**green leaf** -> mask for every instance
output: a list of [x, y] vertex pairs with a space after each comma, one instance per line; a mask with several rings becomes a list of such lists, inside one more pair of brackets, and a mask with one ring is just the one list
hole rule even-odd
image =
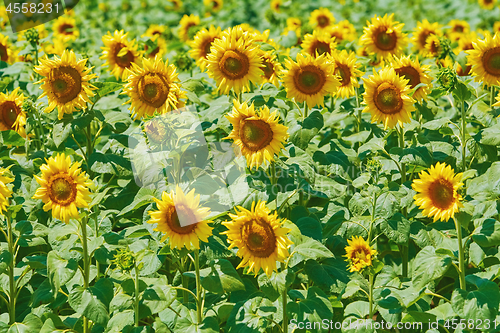
[[233, 266], [228, 260], [222, 259], [218, 259], [211, 262], [211, 269], [210, 273], [202, 278], [201, 282], [203, 287], [209, 291], [221, 294], [225, 292], [230, 292], [240, 290], [245, 290], [244, 284], [237, 272]]
[[94, 86], [98, 88], [97, 92], [100, 97], [102, 97], [106, 95], [119, 90], [122, 89], [123, 85], [119, 83], [115, 82], [101, 82], [97, 81], [92, 83]]
[[321, 224], [317, 219], [310, 217], [302, 217], [296, 222], [295, 223], [300, 230], [303, 235], [310, 237], [319, 241], [323, 240], [322, 239], [322, 228]]
[[1, 131], [0, 144], [2, 144], [8, 146], [23, 146], [25, 143], [25, 139], [18, 134], [18, 133], [13, 130], [7, 130], [5, 131]]
[[452, 92], [453, 97], [456, 101], [461, 103], [468, 100], [472, 97], [472, 94], [467, 84], [460, 80], [457, 80], [457, 82]]
[[485, 218], [481, 219], [475, 219], [474, 224], [475, 229], [472, 238], [477, 244], [483, 247], [496, 246], [500, 245], [500, 222], [492, 218]]
[[107, 325], [107, 331], [105, 332], [112, 333], [118, 333], [123, 331], [126, 326], [133, 326], [134, 324], [135, 315], [134, 310], [124, 310], [126, 311], [116, 313], [112, 316]]
[[[333, 314], [333, 309], [331, 303], [326, 294], [317, 287], [312, 286], [305, 290], [292, 290], [289, 294], [293, 293], [296, 298], [300, 298], [296, 302], [292, 302], [287, 305], [288, 310], [298, 322], [302, 322], [306, 321], [313, 322], [320, 322], [325, 318], [332, 318]], [[328, 332], [327, 328], [326, 330], [319, 330], [316, 332]]]
[[496, 161], [487, 170], [487, 171], [480, 176], [473, 179], [467, 182], [467, 194], [478, 200], [484, 201], [485, 200], [496, 200], [500, 195], [500, 177], [498, 176], [500, 173], [500, 162]]
[[496, 146], [500, 146], [500, 123], [493, 126], [482, 129], [477, 135], [480, 136], [477, 138], [481, 144]]
[[150, 275], [156, 272], [161, 268], [162, 264], [157, 255], [154, 251], [147, 249], [139, 252], [136, 259], [138, 268], [140, 266], [139, 273], [140, 276], [145, 276]]
[[47, 260], [47, 270], [49, 281], [54, 290], [55, 295], [57, 295], [59, 288], [65, 284], [72, 279], [78, 269], [78, 265], [77, 261], [73, 259], [67, 260], [64, 259], [59, 256], [56, 251], [53, 250], [48, 253]]
[[228, 333], [259, 333], [263, 332], [271, 325], [272, 315], [277, 311], [269, 299], [262, 297], [254, 297], [244, 302], [240, 302], [235, 305], [227, 321], [226, 328], [228, 329]]
[[12, 260], [12, 256], [9, 251], [5, 250], [2, 250], [0, 253], [0, 274], [5, 273], [10, 264]]
[[493, 321], [496, 317], [499, 309], [500, 295], [499, 288], [497, 284], [486, 279], [481, 279], [474, 276], [468, 276], [467, 279], [470, 284], [471, 281], [477, 286], [477, 290], [471, 291], [467, 291], [460, 289], [455, 289], [452, 294], [451, 303], [454, 311], [462, 318], [468, 320], [470, 319], [483, 321], [488, 320]]
[[432, 163], [432, 156], [427, 147], [425, 146], [416, 146], [412, 147], [408, 147], [403, 149], [399, 147], [394, 147], [390, 149], [390, 154], [396, 155], [400, 158], [396, 159], [401, 163], [405, 163], [418, 166], [429, 167]]
[[130, 160], [124, 157], [112, 154], [103, 154], [94, 150], [89, 159], [89, 163], [91, 167], [91, 170], [97, 173], [104, 174], [104, 173], [111, 174], [119, 176], [128, 176], [132, 175]]
[[175, 301], [177, 294], [176, 290], [171, 287], [168, 282], [167, 277], [163, 275], [156, 279], [154, 285], [148, 287], [144, 292], [142, 297], [144, 305], [150, 309], [152, 314], [159, 313], [167, 308]]
[[334, 256], [329, 249], [320, 242], [311, 238], [307, 237], [306, 241], [296, 246], [292, 251], [302, 256], [307, 259], [311, 259], [330, 258]]
[[315, 260], [307, 260], [304, 266], [304, 270], [311, 281], [324, 290], [329, 293], [337, 293], [345, 288], [350, 279], [347, 273], [346, 261], [333, 258], [329, 258], [318, 262]]
[[414, 261], [413, 266], [412, 282], [416, 288], [425, 287], [430, 281], [438, 279], [444, 275], [444, 274], [452, 264], [452, 259], [447, 255], [438, 251], [433, 246], [427, 246], [418, 253]]
[[35, 315], [30, 313], [25, 318], [22, 323], [15, 323], [8, 329], [7, 333], [27, 333], [40, 332], [43, 323], [42, 322], [40, 318]]
[[106, 307], [103, 302], [104, 297], [102, 292], [95, 288], [86, 288], [78, 286], [73, 289], [69, 295], [68, 302], [72, 309], [79, 314], [86, 317], [91, 320], [97, 323], [102, 325], [106, 325], [109, 320], [109, 315]]
[[410, 221], [405, 218], [401, 213], [397, 213], [389, 220], [383, 220], [379, 225], [381, 230], [388, 238], [394, 242], [399, 245], [407, 244], [409, 239], [410, 231]]

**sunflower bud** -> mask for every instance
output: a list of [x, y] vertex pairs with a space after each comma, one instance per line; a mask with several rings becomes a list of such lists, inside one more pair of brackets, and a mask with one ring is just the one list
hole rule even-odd
[[180, 53], [175, 56], [173, 60], [174, 65], [180, 70], [178, 71], [183, 71], [187, 72], [193, 69], [194, 65], [193, 59], [186, 53]]
[[133, 252], [131, 252], [128, 248], [126, 249], [119, 249], [117, 254], [114, 255], [114, 259], [113, 262], [117, 267], [119, 269], [124, 272], [127, 272], [133, 269], [135, 265], [135, 257]]
[[37, 45], [39, 41], [39, 34], [37, 30], [33, 28], [31, 28], [27, 30], [26, 31], [24, 34], [25, 37], [28, 42], [32, 45]]
[[380, 161], [373, 159], [369, 159], [367, 162], [366, 167], [368, 172], [373, 173], [377, 173], [380, 169], [382, 167], [382, 163], [381, 165]]
[[25, 99], [22, 105], [22, 110], [28, 114], [32, 114], [36, 113], [36, 107], [32, 99], [28, 98], [26, 99]]
[[456, 72], [454, 69], [447, 67], [442, 67], [439, 72], [437, 76], [437, 80], [440, 85], [444, 90], [448, 92], [452, 90], [455, 86], [457, 82], [457, 79]]
[[444, 59], [450, 54], [451, 50], [450, 41], [445, 37], [438, 37], [439, 41], [439, 47], [437, 57], [439, 59]]

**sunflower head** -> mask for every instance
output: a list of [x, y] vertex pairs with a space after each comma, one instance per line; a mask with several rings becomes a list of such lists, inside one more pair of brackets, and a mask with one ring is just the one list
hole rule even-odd
[[140, 60], [140, 54], [137, 50], [138, 46], [133, 39], [130, 43], [127, 38], [128, 33], [124, 33], [124, 30], [118, 31], [116, 30], [112, 36], [110, 32], [102, 38], [104, 45], [103, 50], [103, 54], [100, 58], [106, 60], [105, 66], [107, 66], [113, 75], [118, 79], [126, 80], [128, 72], [125, 69], [130, 69], [133, 63], [139, 64]]
[[0, 93], [0, 131], [9, 130], [14, 130], [23, 137], [26, 137], [25, 127], [26, 123], [26, 113], [23, 109], [23, 103], [26, 98], [23, 94], [19, 92], [20, 88], [19, 87], [10, 93], [11, 94]]
[[203, 72], [205, 70], [207, 63], [207, 58], [211, 51], [211, 47], [216, 38], [220, 37], [221, 31], [220, 27], [215, 28], [212, 24], [209, 29], [203, 29], [197, 32], [193, 40], [188, 43], [191, 48], [189, 52], [191, 56], [195, 59], [196, 63], [200, 68]]
[[207, 11], [210, 12], [215, 13], [220, 11], [223, 7], [223, 0], [203, 0], [203, 2]]
[[301, 45], [302, 48], [305, 53], [309, 54], [314, 57], [321, 55], [331, 55], [335, 49], [336, 45], [335, 38], [333, 38], [327, 33], [314, 30], [312, 34], [306, 34]]
[[478, 0], [479, 5], [484, 9], [491, 10], [495, 7], [496, 1], [497, 0]]
[[412, 37], [412, 42], [416, 50], [423, 54], [427, 54], [426, 46], [428, 37], [433, 36], [431, 35], [441, 36], [442, 32], [439, 23], [430, 23], [426, 18], [422, 22], [418, 22]]
[[264, 67], [262, 67], [263, 73], [263, 81], [272, 83], [274, 85], [279, 88], [279, 75], [283, 68], [282, 67], [275, 54], [269, 51], [261, 51], [261, 56], [263, 63]]
[[355, 95], [355, 88], [359, 87], [358, 79], [364, 74], [358, 69], [359, 65], [356, 60], [356, 55], [354, 52], [350, 52], [343, 50], [339, 52], [334, 52], [330, 60], [334, 66], [334, 73], [339, 80], [340, 84], [335, 95], [342, 98], [347, 98]]
[[407, 35], [402, 32], [404, 24], [393, 20], [394, 14], [387, 16], [387, 14], [383, 17], [376, 16], [372, 18], [372, 22], [367, 22], [368, 26], [364, 28], [364, 33], [360, 39], [360, 44], [365, 46], [369, 54], [375, 53], [383, 58], [401, 54], [408, 43]]
[[471, 44], [473, 44], [474, 49], [466, 51], [469, 54], [468, 59], [468, 65], [472, 65], [472, 75], [475, 76], [475, 81], [482, 82], [489, 86], [500, 84], [500, 33], [496, 33], [493, 38], [491, 35], [487, 34], [483, 40], [477, 40]]
[[76, 19], [70, 16], [64, 15], [58, 17], [54, 22], [53, 27], [53, 31], [55, 36], [60, 39], [64, 42], [75, 41], [79, 36], [79, 31], [76, 25]]
[[8, 206], [9, 206], [9, 199], [12, 195], [12, 187], [11, 183], [15, 180], [12, 178], [10, 173], [9, 168], [0, 168], [0, 214], [2, 214], [6, 211]]
[[431, 166], [427, 171], [422, 171], [419, 175], [419, 179], [415, 179], [412, 184], [412, 188], [418, 193], [414, 196], [415, 204], [422, 210], [422, 214], [428, 217], [433, 217], [434, 222], [439, 219], [445, 222], [452, 218], [462, 205], [460, 201], [463, 199], [457, 190], [464, 185], [461, 183], [462, 173], [455, 174], [451, 166], [438, 162], [435, 166]]
[[119, 269], [123, 272], [128, 272], [132, 270], [135, 266], [135, 256], [133, 252], [129, 249], [127, 248], [125, 249], [119, 249], [117, 253], [114, 255], [114, 259], [112, 261], [116, 266]]
[[455, 20], [451, 20], [448, 24], [449, 28], [447, 31], [447, 36], [448, 36], [450, 40], [455, 41], [459, 39], [463, 34], [466, 34], [470, 32], [470, 27], [468, 22], [463, 20], [459, 20], [453, 19]]
[[195, 27], [200, 25], [200, 20], [199, 16], [192, 14], [190, 16], [186, 15], [183, 16], [179, 23], [180, 25], [178, 33], [179, 34], [179, 38], [183, 41], [187, 41], [191, 39], [193, 37], [190, 35]]
[[408, 84], [411, 88], [411, 89], [415, 88], [418, 84], [423, 83], [427, 85], [422, 87], [421, 87], [414, 92], [413, 98], [420, 101], [424, 99], [429, 92], [431, 85], [432, 78], [427, 74], [430, 70], [430, 65], [422, 65], [419, 63], [418, 56], [414, 61], [408, 56], [401, 56], [403, 57], [393, 59], [393, 67], [395, 70], [396, 74], [405, 79], [408, 80]]
[[360, 272], [366, 267], [372, 266], [373, 261], [375, 256], [377, 255], [377, 251], [371, 248], [369, 244], [362, 237], [358, 236], [353, 236], [351, 240], [347, 240], [348, 244], [345, 249], [346, 253], [346, 260], [349, 264], [349, 269], [351, 273], [355, 271]]
[[315, 29], [322, 30], [327, 28], [335, 23], [335, 19], [332, 13], [326, 8], [321, 8], [314, 10], [311, 14], [309, 20], [310, 25]]

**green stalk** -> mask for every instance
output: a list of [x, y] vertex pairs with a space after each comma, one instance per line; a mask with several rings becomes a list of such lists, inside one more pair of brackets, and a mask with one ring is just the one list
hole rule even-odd
[[135, 327], [139, 327], [139, 270], [137, 266], [137, 264], [135, 261], [134, 266], [135, 276], [134, 283], [135, 287], [134, 294], [134, 301]]
[[189, 299], [189, 295], [187, 291], [189, 285], [188, 281], [188, 277], [183, 274], [188, 268], [187, 265], [187, 256], [182, 264], [181, 262], [182, 269], [181, 273], [182, 278], [183, 294], [183, 303], [186, 304], [188, 303]]
[[277, 181], [276, 173], [275, 162], [273, 162], [275, 161], [271, 162], [271, 181], [272, 185], [276, 185]]
[[9, 275], [9, 324], [11, 325], [15, 322], [16, 304], [16, 296], [15, 271], [15, 264], [16, 260], [17, 246], [14, 245], [12, 229], [10, 214], [7, 212], [5, 216], [7, 221], [7, 231], [8, 235], [7, 239], [9, 251], [12, 256], [12, 258], [10, 262], [8, 271]]
[[[83, 256], [84, 274], [83, 279], [84, 277], [84, 287], [85, 289], [89, 287], [90, 269], [88, 252], [87, 237], [87, 229], [86, 231], [88, 217], [84, 217], [80, 224], [82, 233], [82, 240]], [[83, 321], [83, 332], [85, 333], [89, 332], [88, 322], [88, 318], [84, 316]]]
[[[288, 289], [285, 285], [285, 287], [282, 293], [282, 307], [283, 313], [282, 318], [283, 316], [282, 328], [282, 332], [287, 333], [288, 333], [288, 327], [287, 308], [287, 303], [288, 299], [287, 298], [287, 293]], [[283, 263], [282, 265], [282, 269], [284, 269], [286, 267]]]
[[201, 298], [202, 290], [200, 275], [199, 262], [199, 251], [197, 248], [194, 253], [195, 256], [194, 261], [196, 276], [196, 293], [197, 297], [196, 301], [197, 307], [197, 316], [198, 324], [201, 325], [203, 320], [203, 307]]
[[372, 319], [373, 317], [373, 296], [374, 278], [373, 274], [370, 274], [369, 277], [369, 318], [367, 319]]
[[361, 130], [362, 114], [362, 110], [360, 109], [359, 96], [359, 92], [358, 88], [355, 88], [356, 104], [357, 110], [358, 108], [358, 117], [357, 132], [359, 133]]
[[308, 117], [308, 107], [307, 102], [304, 102], [304, 119]]
[[[404, 245], [403, 244], [401, 248], [402, 264], [402, 276], [407, 278], [408, 274], [408, 244]], [[404, 129], [401, 125], [399, 132], [398, 130], [400, 148], [403, 149], [405, 148], [404, 133]], [[401, 185], [403, 185], [406, 181], [406, 163], [401, 163]], [[403, 214], [406, 218], [407, 216], [407, 210], [405, 206], [403, 209]]]
[[462, 104], [461, 112], [462, 124], [461, 136], [462, 146], [462, 171], [465, 172], [466, 170], [466, 124], [465, 105], [465, 101], [463, 101]]
[[464, 290], [466, 289], [465, 275], [464, 262], [464, 253], [462, 239], [462, 235], [461, 226], [459, 222], [458, 222], [456, 218], [454, 218], [455, 225], [457, 233], [458, 242], [459, 248], [459, 272], [460, 288]]
[[494, 104], [494, 100], [495, 86], [492, 85], [490, 89], [490, 109], [494, 108], [491, 106]]

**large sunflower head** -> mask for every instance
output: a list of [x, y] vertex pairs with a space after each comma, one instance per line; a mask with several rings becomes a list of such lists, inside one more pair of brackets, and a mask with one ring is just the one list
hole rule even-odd
[[207, 57], [207, 63], [208, 75], [216, 81], [218, 90], [227, 95], [232, 88], [236, 94], [248, 90], [250, 82], [257, 84], [261, 83], [263, 72], [262, 67], [264, 66], [256, 45], [248, 33], [243, 31], [241, 27], [222, 32], [221, 38], [215, 39], [210, 49], [211, 51]]
[[11, 196], [13, 192], [12, 191], [12, 186], [10, 185], [14, 180], [14, 178], [9, 177], [8, 172], [8, 168], [0, 168], [0, 214], [1, 214], [5, 211], [6, 211], [9, 204], [9, 199]]
[[411, 40], [416, 50], [423, 54], [427, 53], [425, 48], [427, 41], [428, 37], [432, 35], [436, 35], [441, 36], [442, 32], [439, 23], [430, 23], [426, 18], [422, 22], [418, 22], [413, 34], [413, 36]]
[[335, 38], [330, 36], [328, 33], [321, 31], [314, 30], [312, 34], [306, 34], [301, 45], [304, 52], [314, 57], [325, 54], [325, 55], [329, 55], [333, 53], [335, 49], [336, 45]]
[[40, 66], [35, 66], [34, 71], [43, 77], [38, 83], [42, 83], [41, 88], [44, 92], [39, 98], [47, 96], [49, 104], [45, 110], [47, 114], [57, 107], [58, 111], [58, 118], [62, 119], [65, 113], [71, 114], [78, 109], [85, 109], [90, 101], [89, 96], [94, 96], [93, 90], [98, 89], [88, 82], [98, 75], [90, 74], [91, 68], [85, 67], [87, 59], [83, 59], [77, 60], [74, 51], [64, 50], [61, 58], [56, 56], [51, 60], [46, 57], [40, 60]]
[[496, 1], [497, 0], [478, 0], [479, 5], [484, 9], [491, 10], [495, 7]]
[[118, 79], [126, 80], [127, 74], [126, 69], [130, 69], [133, 63], [139, 64], [140, 58], [140, 54], [137, 50], [138, 46], [133, 39], [130, 43], [127, 39], [128, 32], [125, 34], [123, 30], [119, 31], [116, 30], [112, 36], [110, 32], [102, 38], [104, 44], [103, 51], [103, 55], [99, 58], [106, 60], [105, 66], [108, 66], [114, 76]]
[[408, 95], [411, 89], [407, 80], [397, 75], [394, 69], [389, 67], [385, 67], [378, 72], [375, 72], [370, 76], [367, 79], [363, 78], [365, 88], [363, 104], [367, 105], [362, 112], [372, 113], [372, 122], [382, 122], [384, 125], [384, 129], [393, 128], [398, 122], [402, 127], [402, 124], [411, 122], [411, 111], [415, 110], [414, 104], [415, 100]]
[[414, 61], [408, 56], [403, 56], [399, 58], [394, 58], [392, 65], [397, 75], [407, 80], [409, 85], [411, 89], [415, 88], [418, 84], [423, 83], [426, 85], [419, 88], [413, 93], [413, 98], [420, 101], [424, 99], [429, 92], [431, 85], [432, 78], [427, 74], [430, 70], [430, 65], [422, 65], [419, 63], [418, 56]]
[[332, 66], [324, 55], [315, 58], [307, 54], [304, 55], [299, 53], [296, 58], [296, 62], [290, 59], [285, 60], [286, 69], [282, 73], [282, 78], [283, 84], [287, 92], [287, 98], [293, 98], [300, 103], [306, 101], [309, 108], [319, 105], [324, 105], [324, 97], [330, 93], [335, 93], [340, 83], [336, 76], [334, 75]]
[[55, 36], [60, 39], [64, 42], [75, 41], [79, 36], [79, 31], [76, 26], [76, 22], [75, 18], [66, 15], [62, 15], [55, 20], [53, 24], [53, 31]]
[[226, 139], [232, 139], [239, 148], [246, 159], [248, 168], [257, 168], [265, 162], [274, 160], [274, 156], [279, 154], [284, 145], [288, 136], [287, 127], [279, 123], [279, 116], [276, 110], [272, 114], [266, 105], [260, 109], [258, 113], [254, 110], [254, 105], [248, 106], [246, 102], [239, 104], [235, 99], [232, 113], [226, 116], [233, 126], [233, 130]]
[[207, 243], [209, 238], [212, 234], [212, 229], [209, 225], [212, 221], [206, 219], [210, 213], [210, 209], [205, 207], [200, 207], [200, 195], [195, 195], [195, 189], [185, 194], [179, 186], [174, 190], [169, 193], [163, 191], [161, 200], [154, 198], [157, 204], [158, 210], [148, 212], [150, 219], [147, 223], [158, 224], [154, 230], [163, 233], [162, 242], [168, 238], [170, 247], [180, 249], [185, 248], [189, 250], [200, 249], [200, 240]]
[[270, 214], [270, 209], [266, 207], [265, 202], [260, 201], [258, 202], [252, 202], [251, 211], [239, 206], [235, 208], [236, 214], [229, 214], [232, 220], [222, 223], [228, 230], [222, 233], [227, 235], [230, 244], [229, 249], [236, 247], [238, 248], [237, 254], [242, 260], [237, 268], [244, 267], [248, 267], [248, 271], [258, 274], [261, 268], [269, 276], [277, 270], [276, 261], [283, 262], [289, 256], [288, 247], [293, 243], [288, 239], [287, 235], [290, 229], [282, 227], [283, 220], [279, 219], [277, 213]]
[[80, 162], [71, 163], [71, 158], [63, 153], [62, 154], [50, 157], [40, 168], [42, 176], [34, 176], [40, 187], [35, 191], [34, 199], [41, 199], [45, 205], [43, 207], [44, 211], [52, 210], [52, 217], [57, 218], [67, 223], [70, 218], [78, 218], [79, 216], [77, 208], [88, 207], [88, 203], [91, 201], [89, 189], [93, 184], [86, 173], [80, 169]]
[[349, 264], [349, 268], [350, 272], [358, 271], [357, 272], [362, 271], [365, 267], [372, 266], [373, 260], [377, 253], [377, 251], [371, 248], [367, 241], [366, 241], [360, 236], [353, 236], [351, 240], [347, 240], [348, 244], [345, 248], [346, 253], [345, 257], [347, 258], [346, 260]]
[[448, 38], [452, 41], [455, 41], [459, 39], [463, 34], [467, 34], [470, 30], [470, 26], [468, 22], [463, 20], [452, 19], [448, 24], [449, 28], [447, 31]]
[[279, 75], [283, 68], [282, 67], [275, 54], [269, 51], [261, 51], [260, 53], [263, 63], [264, 67], [262, 67], [263, 73], [263, 81], [272, 83], [274, 85], [279, 88]]
[[163, 114], [169, 111], [178, 103], [174, 91], [180, 89], [175, 66], [172, 64], [164, 63], [160, 57], [156, 56], [154, 60], [143, 58], [141, 67], [134, 63], [129, 71], [128, 78], [123, 93], [129, 95], [131, 105], [130, 109], [135, 119], [140, 119], [145, 116], [153, 116], [156, 112]]
[[419, 208], [423, 210], [422, 214], [428, 217], [433, 217], [434, 222], [439, 219], [445, 222], [454, 217], [455, 212], [457, 212], [462, 205], [461, 203], [462, 197], [457, 191], [464, 183], [461, 183], [462, 173], [455, 174], [451, 166], [438, 162], [435, 166], [431, 166], [427, 171], [422, 171], [419, 175], [419, 179], [415, 179], [412, 184], [412, 188], [418, 193], [414, 197], [415, 203]]
[[23, 102], [26, 98], [23, 94], [19, 92], [19, 86], [9, 94], [0, 93], [0, 131], [10, 130], [14, 130], [23, 137], [26, 137], [25, 127], [26, 123], [26, 114], [22, 108]]
[[190, 28], [192, 29], [193, 27], [201, 25], [200, 24], [200, 20], [199, 16], [192, 14], [190, 16], [186, 15], [183, 16], [179, 23], [180, 24], [179, 31], [178, 30], [179, 37], [182, 41], [186, 41], [190, 40], [191, 36], [190, 35]]
[[500, 83], [500, 33], [496, 33], [494, 37], [488, 34], [484, 39], [473, 42], [474, 49], [466, 51], [469, 55], [468, 58], [468, 65], [472, 65], [472, 75], [475, 76], [475, 81], [482, 82], [488, 86], [497, 85]]
[[399, 22], [393, 21], [394, 13], [387, 17], [387, 14], [383, 17], [375, 15], [371, 23], [367, 22], [368, 26], [364, 28], [364, 32], [360, 39], [360, 44], [365, 46], [369, 54], [375, 53], [382, 58], [386, 58], [395, 55], [401, 54], [408, 43], [407, 35], [402, 32], [404, 25], [404, 23], [399, 24]]
[[196, 63], [200, 68], [203, 72], [205, 70], [207, 63], [207, 56], [211, 51], [211, 47], [216, 38], [219, 38], [221, 31], [220, 27], [215, 28], [212, 24], [209, 29], [203, 29], [197, 32], [193, 40], [188, 43], [191, 48], [189, 52], [191, 56], [195, 59]]
[[309, 20], [310, 25], [315, 29], [322, 30], [327, 28], [335, 23], [335, 19], [332, 13], [326, 8], [321, 8], [314, 10], [311, 14]]
[[359, 87], [358, 79], [364, 74], [358, 69], [359, 65], [356, 61], [356, 54], [351, 51], [343, 50], [339, 52], [334, 52], [331, 58], [331, 61], [334, 67], [334, 73], [337, 77], [339, 79], [340, 85], [335, 93], [337, 97], [346, 98], [350, 97], [355, 95], [355, 88]]

